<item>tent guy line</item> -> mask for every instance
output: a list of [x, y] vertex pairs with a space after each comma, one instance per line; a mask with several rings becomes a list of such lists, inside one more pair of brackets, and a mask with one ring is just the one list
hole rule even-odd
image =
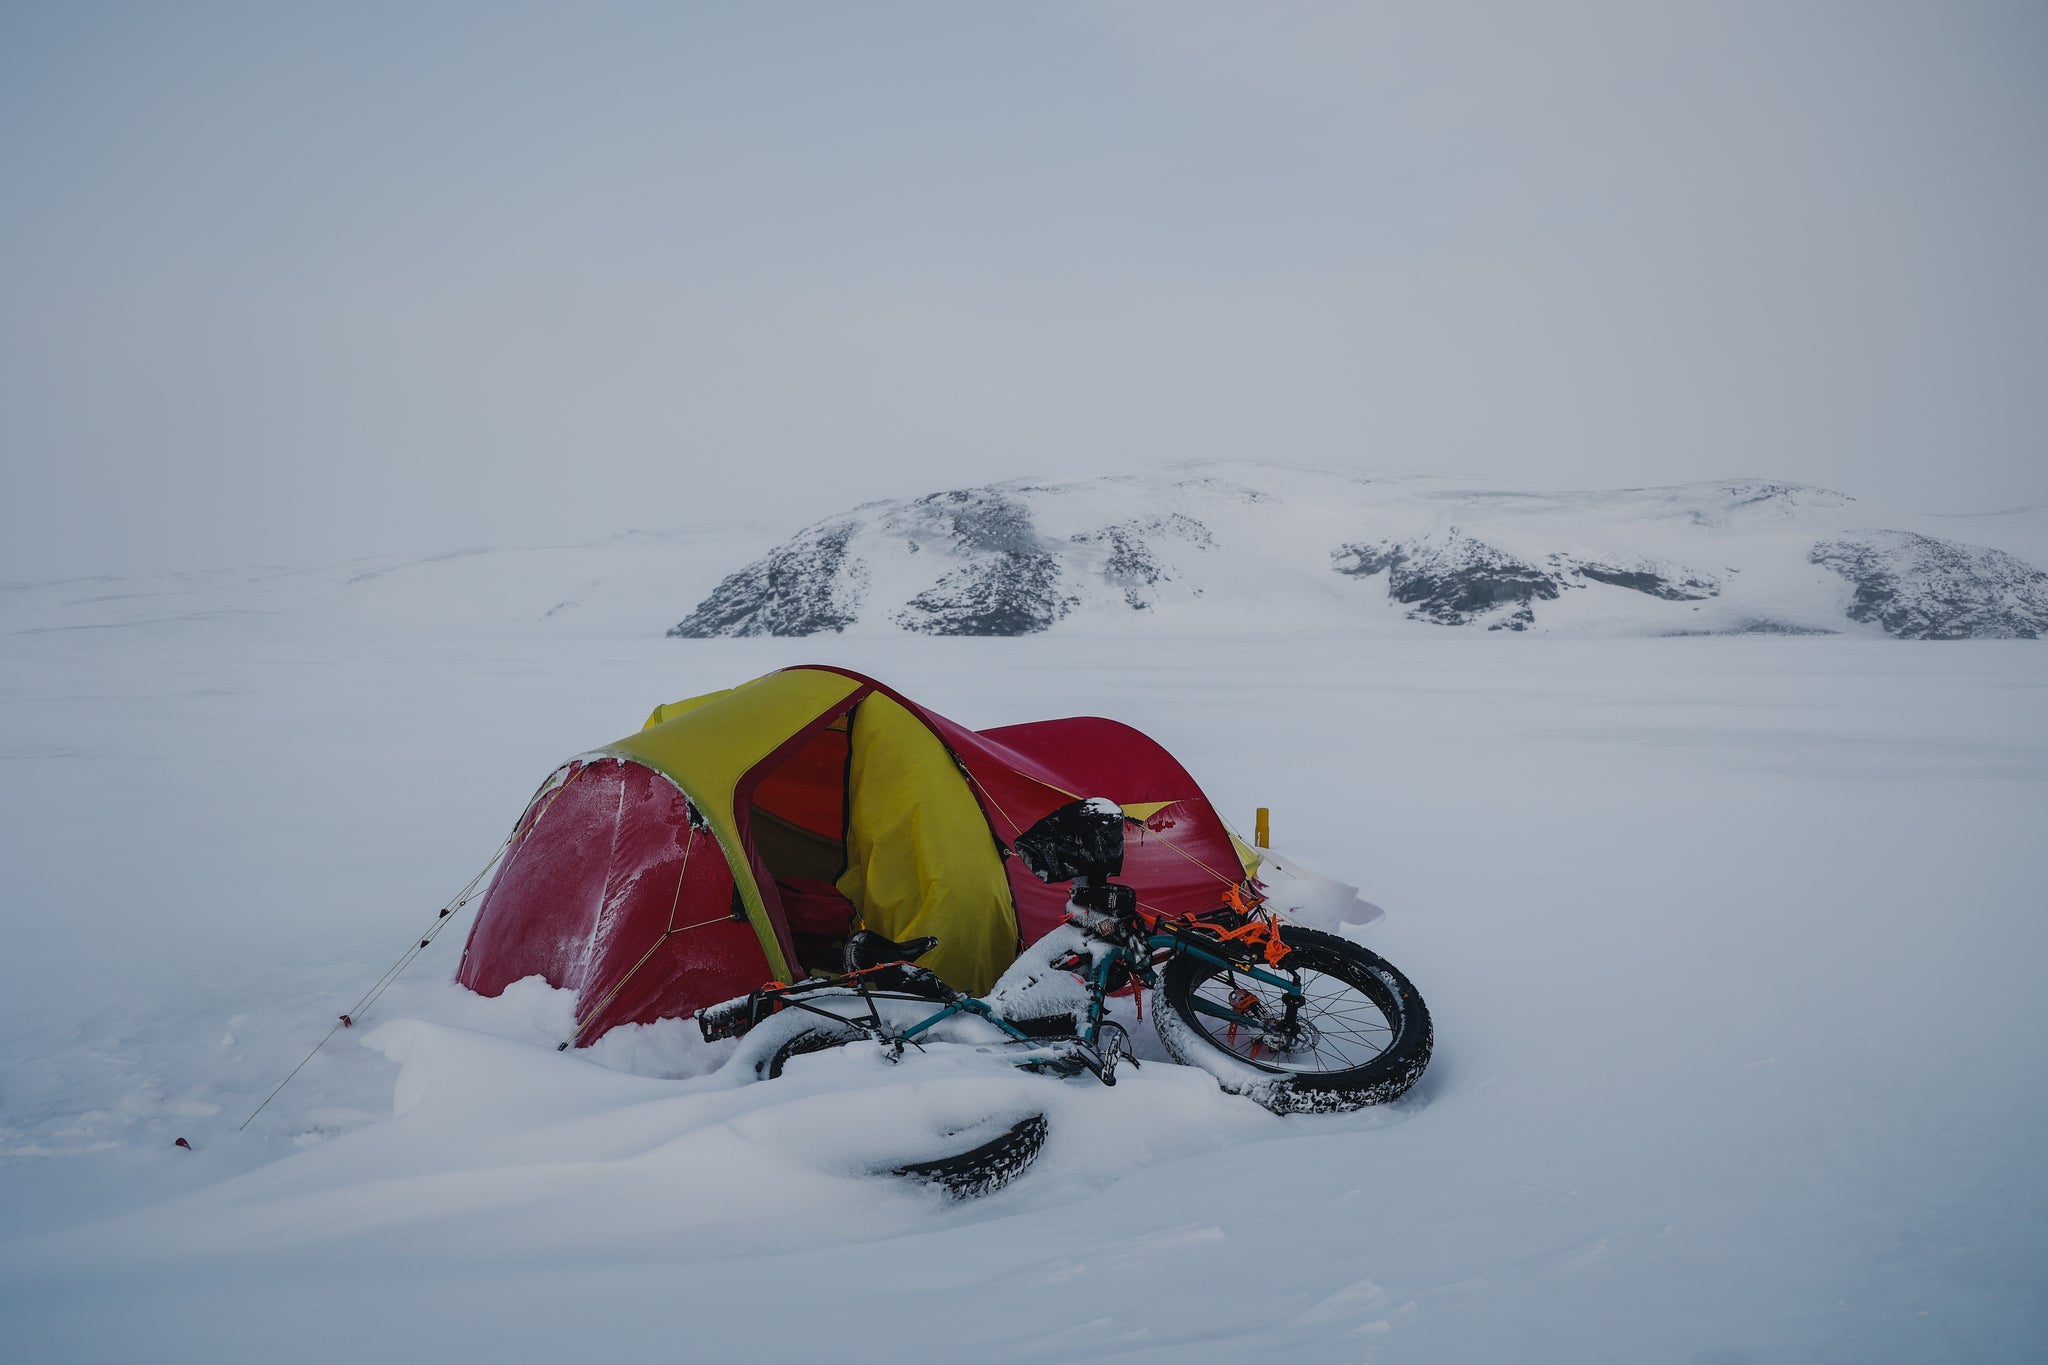
[[497, 867], [520, 829], [516, 823], [499, 847], [461, 890], [440, 908], [428, 929], [414, 940], [399, 958], [328, 1031], [236, 1129], [242, 1132], [299, 1073], [338, 1031], [354, 1026], [403, 972], [438, 936], [458, 911], [465, 907], [484, 878]]

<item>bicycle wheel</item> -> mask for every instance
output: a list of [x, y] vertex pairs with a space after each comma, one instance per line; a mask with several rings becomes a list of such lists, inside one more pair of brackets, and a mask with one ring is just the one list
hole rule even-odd
[[1225, 1091], [1246, 1095], [1276, 1112], [1332, 1112], [1395, 1100], [1413, 1085], [1427, 1066], [1433, 1045], [1433, 1028], [1422, 998], [1405, 976], [1379, 956], [1336, 935], [1285, 925], [1278, 932], [1290, 955], [1271, 974], [1297, 979], [1302, 1002], [1289, 1021], [1282, 989], [1184, 953], [1167, 963], [1160, 989], [1164, 1007], [1155, 1010], [1155, 1024], [1162, 1042], [1177, 1061], [1211, 1072]]
[[955, 1199], [967, 1199], [990, 1193], [1014, 1181], [1039, 1157], [1049, 1129], [1044, 1114], [1032, 1114], [1009, 1125], [994, 1138], [958, 1155], [902, 1165], [887, 1173], [933, 1185]]
[[[1045, 1143], [1048, 1125], [1043, 1113], [1034, 1113], [1006, 1123], [993, 1136], [957, 1153], [881, 1169], [874, 1174], [906, 1179], [931, 1186], [956, 1199], [968, 1199], [991, 1193], [1011, 1183], [1036, 1161]], [[764, 1079], [779, 1078], [792, 1058], [857, 1042], [867, 1035], [853, 1026], [820, 1020], [801, 1025], [755, 1064], [756, 1075]], [[987, 1125], [975, 1125], [978, 1136], [989, 1132]]]
[[784, 1041], [756, 1066], [756, 1075], [763, 1079], [780, 1078], [790, 1060], [795, 1057], [850, 1044], [866, 1036], [852, 1025], [836, 1025], [821, 1021], [814, 1025], [807, 1025]]

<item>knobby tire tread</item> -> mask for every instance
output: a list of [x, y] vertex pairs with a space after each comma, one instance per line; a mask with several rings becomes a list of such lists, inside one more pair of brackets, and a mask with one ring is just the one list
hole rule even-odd
[[1021, 1175], [1040, 1155], [1049, 1130], [1045, 1115], [1034, 1114], [1014, 1124], [992, 1140], [957, 1155], [904, 1165], [893, 1169], [891, 1174], [932, 1184], [957, 1200], [977, 1197], [1000, 1189]]
[[[1011, 1124], [996, 1137], [960, 1153], [886, 1169], [880, 1173], [917, 1181], [933, 1186], [952, 1198], [964, 1200], [991, 1193], [1009, 1184], [1033, 1164], [1043, 1149], [1049, 1127], [1044, 1114], [1033, 1114]], [[806, 1028], [784, 1041], [758, 1069], [765, 1079], [779, 1078], [792, 1058], [841, 1046], [865, 1036], [851, 1026], [840, 1030], [822, 1022], [819, 1026]]]

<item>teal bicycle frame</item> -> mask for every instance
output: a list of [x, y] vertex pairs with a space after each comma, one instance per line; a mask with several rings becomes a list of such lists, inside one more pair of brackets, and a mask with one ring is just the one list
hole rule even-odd
[[[1187, 954], [1231, 972], [1280, 989], [1287, 1009], [1286, 1021], [1290, 1026], [1302, 1000], [1299, 982], [1212, 952], [1199, 940], [1175, 931], [1152, 934], [1147, 941], [1148, 954], [1144, 960], [1126, 946], [1116, 944], [1096, 958], [1088, 980], [1090, 1003], [1086, 1026], [1078, 1039], [1091, 1051], [1097, 1050], [1112, 974], [1120, 963], [1142, 984], [1149, 988], [1159, 984], [1152, 968], [1160, 953]], [[964, 1013], [987, 1020], [1016, 1041], [1038, 1044], [1050, 1041], [1031, 1035], [1012, 1025], [980, 998], [963, 996], [949, 1003], [924, 1020], [895, 1035], [895, 1042], [906, 1043], [947, 1019]], [[1196, 1011], [1237, 1027], [1263, 1028], [1271, 1023], [1197, 997], [1190, 1002]]]

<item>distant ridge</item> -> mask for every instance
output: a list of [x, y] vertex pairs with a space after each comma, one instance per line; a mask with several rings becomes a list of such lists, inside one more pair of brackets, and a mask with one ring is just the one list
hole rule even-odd
[[1728, 480], [1655, 488], [1543, 493], [1427, 476], [1377, 477], [1266, 464], [1228, 463], [1062, 482], [1017, 480], [862, 506], [811, 525], [726, 577], [667, 633], [686, 638], [863, 632], [1004, 637], [1058, 631], [1259, 628], [1353, 633], [1443, 627], [1604, 635], [1887, 634], [1906, 639], [2037, 638], [2048, 631], [2048, 575], [2011, 554], [1872, 521], [1849, 496], [1822, 488], [1761, 480]]

